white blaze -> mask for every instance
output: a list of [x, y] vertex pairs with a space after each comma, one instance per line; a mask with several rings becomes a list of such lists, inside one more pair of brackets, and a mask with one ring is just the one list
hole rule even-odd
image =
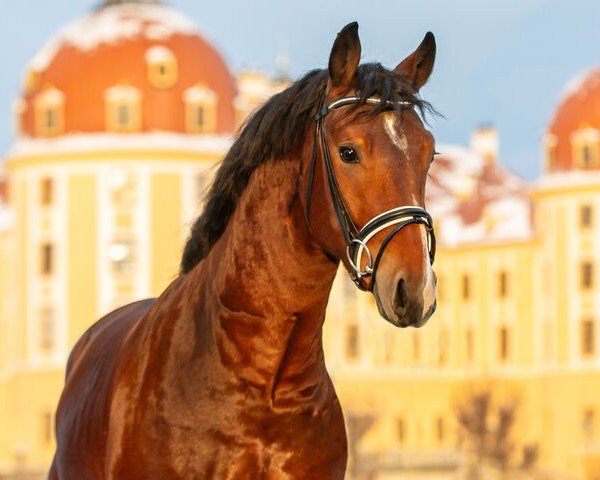
[[[428, 238], [424, 226], [420, 230], [423, 249], [424, 273], [424, 282], [423, 295], [424, 307], [423, 312], [424, 314], [429, 311], [435, 301], [436, 294], [435, 290], [433, 270], [429, 259]], [[401, 132], [399, 133], [397, 128], [398, 118], [396, 112], [389, 112], [384, 115], [384, 128], [393, 144], [405, 154], [408, 146], [406, 137]], [[416, 205], [416, 199], [413, 200]]]
[[427, 313], [435, 301], [436, 295], [433, 272], [429, 257], [428, 240], [428, 236], [426, 233], [424, 228], [420, 228], [420, 232], [424, 251], [423, 255], [425, 278], [424, 278], [423, 301], [423, 314]]
[[406, 138], [403, 134], [399, 134], [397, 130], [397, 112], [387, 112], [384, 116], [384, 127], [386, 132], [390, 138], [394, 145], [396, 145], [402, 152], [406, 152], [408, 146]]

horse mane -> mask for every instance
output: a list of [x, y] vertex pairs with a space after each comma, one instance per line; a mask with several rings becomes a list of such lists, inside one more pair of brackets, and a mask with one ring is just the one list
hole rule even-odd
[[[211, 186], [205, 197], [205, 208], [193, 225], [182, 256], [181, 273], [188, 273], [207, 255], [223, 233], [250, 178], [255, 169], [269, 160], [276, 160], [301, 149], [308, 129], [324, 96], [328, 78], [328, 70], [312, 70], [285, 90], [273, 96], [247, 120], [227, 154], [222, 161]], [[377, 96], [386, 101], [406, 101], [417, 107], [421, 114], [432, 109], [428, 103], [420, 99], [405, 78], [377, 63], [359, 65], [357, 72], [357, 93], [363, 104], [367, 98]], [[376, 115], [386, 108], [382, 105], [373, 105], [368, 114]]]

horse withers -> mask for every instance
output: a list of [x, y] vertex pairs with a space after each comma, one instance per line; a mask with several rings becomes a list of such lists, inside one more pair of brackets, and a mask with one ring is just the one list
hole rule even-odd
[[361, 289], [372, 291], [382, 316], [398, 327], [422, 325], [435, 310], [435, 276], [432, 269], [435, 241], [431, 219], [424, 208], [426, 176], [434, 154], [434, 141], [418, 115], [429, 106], [416, 95], [432, 71], [435, 54], [434, 36], [428, 32], [418, 49], [391, 71], [378, 64], [359, 64], [361, 51], [356, 22], [340, 31], [331, 51], [328, 69], [312, 71], [270, 100], [250, 118], [223, 161], [208, 194], [205, 209], [193, 227], [183, 255], [181, 273], [158, 299], [143, 300], [116, 310], [93, 325], [76, 344], [69, 359], [64, 390], [57, 410], [57, 448], [49, 479], [343, 479], [346, 467], [347, 449], [343, 415], [324, 362], [322, 330], [328, 298], [340, 261]]

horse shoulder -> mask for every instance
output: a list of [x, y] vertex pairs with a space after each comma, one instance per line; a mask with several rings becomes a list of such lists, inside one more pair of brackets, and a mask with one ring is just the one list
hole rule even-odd
[[111, 391], [120, 351], [126, 338], [133, 328], [152, 306], [154, 299], [148, 299], [128, 305], [112, 312], [93, 324], [81, 337], [72, 350], [68, 360], [65, 385], [57, 411], [57, 446], [56, 467], [59, 472], [59, 477], [68, 477], [74, 475], [85, 475], [85, 478], [103, 478], [103, 473]]

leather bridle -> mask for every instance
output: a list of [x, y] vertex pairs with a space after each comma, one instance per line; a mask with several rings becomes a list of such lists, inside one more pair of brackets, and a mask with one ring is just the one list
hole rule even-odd
[[[435, 254], [436, 243], [432, 218], [426, 210], [418, 206], [400, 206], [384, 212], [376, 216], [369, 221], [360, 229], [355, 224], [341, 193], [335, 174], [325, 130], [325, 119], [332, 110], [349, 105], [365, 104], [380, 105], [384, 102], [380, 99], [373, 97], [362, 100], [358, 97], [345, 97], [334, 101], [327, 106], [324, 100], [315, 117], [316, 125], [310, 165], [306, 199], [306, 208], [305, 212], [307, 220], [310, 227], [310, 213], [312, 190], [316, 166], [317, 152], [317, 144], [320, 143], [330, 193], [333, 205], [346, 245], [346, 254], [351, 270], [351, 278], [361, 290], [372, 290], [375, 284], [377, 270], [384, 251], [395, 235], [408, 225], [415, 224], [423, 224], [428, 232], [427, 236], [429, 259], [433, 265]], [[394, 226], [384, 239], [375, 258], [368, 247], [368, 242], [379, 233]], [[399, 101], [397, 102], [385, 102], [384, 108], [392, 110], [397, 110], [403, 108], [412, 108], [412, 103]], [[365, 253], [367, 257], [367, 264], [362, 271], [361, 262]], [[372, 280], [369, 288], [363, 280], [370, 276]]]

